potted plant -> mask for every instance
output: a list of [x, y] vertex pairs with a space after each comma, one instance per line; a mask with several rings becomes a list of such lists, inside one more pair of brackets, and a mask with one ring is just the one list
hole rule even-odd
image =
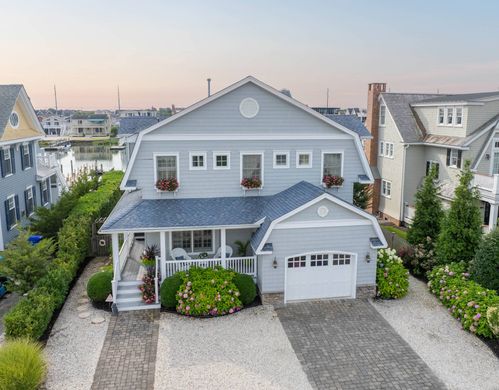
[[142, 297], [145, 303], [149, 304], [151, 303], [155, 303], [156, 299], [155, 288], [155, 275], [156, 257], [159, 253], [158, 247], [155, 244], [150, 246], [146, 247], [141, 257], [141, 261], [142, 265], [146, 268], [146, 273], [142, 279], [143, 283], [138, 287], [142, 292]]
[[177, 190], [179, 186], [179, 181], [175, 178], [171, 178], [169, 179], [166, 178], [162, 179], [158, 179], [155, 186], [160, 191], [164, 191], [173, 192]]
[[262, 185], [262, 181], [257, 177], [253, 177], [249, 178], [243, 178], [240, 185], [246, 189], [260, 189]]
[[336, 188], [341, 187], [344, 181], [344, 178], [340, 176], [332, 175], [324, 175], [322, 181], [324, 186], [328, 188]]

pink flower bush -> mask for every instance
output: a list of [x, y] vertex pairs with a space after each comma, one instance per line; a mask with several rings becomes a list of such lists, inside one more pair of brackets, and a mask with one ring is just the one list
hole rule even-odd
[[156, 188], [161, 191], [167, 191], [171, 192], [176, 191], [179, 187], [179, 183], [177, 179], [176, 178], [172, 178], [170, 179], [161, 179], [157, 180], [156, 184]]
[[262, 181], [257, 177], [254, 177], [250, 178], [243, 178], [240, 185], [247, 189], [256, 189], [261, 188], [262, 184]]
[[340, 176], [328, 175], [324, 175], [322, 180], [323, 184], [328, 188], [337, 187], [343, 186], [342, 185], [344, 181], [344, 178]]

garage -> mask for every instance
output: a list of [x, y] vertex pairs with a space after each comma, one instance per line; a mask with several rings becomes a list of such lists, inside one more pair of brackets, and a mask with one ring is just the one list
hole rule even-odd
[[322, 252], [307, 253], [294, 255], [286, 258], [285, 267], [286, 271], [285, 301], [291, 301], [330, 298], [354, 298], [356, 287], [356, 265], [357, 255], [352, 253], [333, 251], [320, 251]]

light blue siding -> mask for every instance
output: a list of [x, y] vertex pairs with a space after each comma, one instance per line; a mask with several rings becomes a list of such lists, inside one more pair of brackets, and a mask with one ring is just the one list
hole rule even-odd
[[[341, 227], [309, 228], [273, 230], [268, 241], [273, 243], [273, 255], [259, 256], [260, 265], [259, 288], [262, 293], [284, 292], [285, 267], [285, 258], [306, 252], [335, 251], [343, 251], [357, 253], [357, 286], [375, 284], [376, 256], [376, 250], [371, 249], [369, 238], [377, 236], [372, 226], [354, 226], [350, 227]], [[272, 265], [274, 257], [279, 265], [274, 269]], [[369, 254], [371, 259], [370, 264], [365, 261], [366, 254]]]

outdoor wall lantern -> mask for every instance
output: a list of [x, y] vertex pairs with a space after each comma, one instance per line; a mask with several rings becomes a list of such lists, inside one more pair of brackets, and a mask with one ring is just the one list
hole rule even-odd
[[370, 263], [371, 259], [371, 257], [369, 253], [367, 253], [365, 257], [365, 261], [368, 263]]
[[272, 264], [273, 268], [276, 269], [278, 265], [276, 257], [274, 257]]

